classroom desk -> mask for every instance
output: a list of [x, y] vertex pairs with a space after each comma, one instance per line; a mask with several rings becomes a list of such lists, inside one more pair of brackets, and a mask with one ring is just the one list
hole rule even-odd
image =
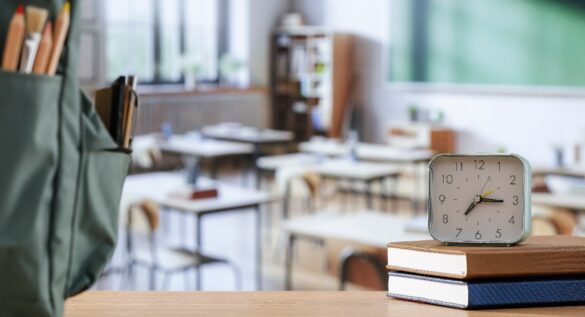
[[193, 137], [186, 135], [182, 136], [173, 136], [168, 140], [160, 144], [161, 151], [169, 153], [177, 154], [188, 157], [194, 157], [200, 159], [206, 159], [210, 161], [212, 169], [211, 176], [215, 179], [217, 175], [217, 163], [218, 159], [228, 157], [242, 157], [249, 156], [254, 154], [254, 150], [253, 145], [236, 142], [232, 142], [216, 140], [204, 139], [200, 137]]
[[319, 241], [332, 240], [337, 240], [359, 245], [385, 249], [388, 242], [422, 240], [431, 239], [430, 235], [425, 232], [412, 231], [407, 230], [410, 223], [417, 220], [416, 218], [394, 215], [373, 211], [363, 211], [350, 214], [341, 214], [321, 212], [314, 215], [287, 220], [283, 225], [283, 229], [288, 238], [285, 266], [285, 289], [292, 290], [292, 260], [294, 256], [294, 242], [299, 239], [306, 239]]
[[[350, 185], [357, 182], [365, 184], [366, 204], [368, 209], [373, 208], [373, 200], [371, 187], [373, 183], [378, 182], [383, 186], [385, 180], [389, 179], [393, 181], [396, 190], [400, 170], [398, 167], [385, 164], [356, 161], [358, 162], [342, 159], [324, 159], [317, 157], [306, 157], [307, 154], [299, 153], [297, 154], [291, 154], [271, 159], [270, 157], [262, 158], [259, 165], [260, 168], [268, 170], [286, 167], [300, 167], [297, 172], [301, 173], [315, 173], [319, 175], [324, 179], [331, 179], [337, 182], [342, 181], [349, 181]], [[290, 180], [286, 184], [284, 191], [283, 206], [283, 217], [288, 218], [291, 191]], [[381, 195], [385, 199], [390, 198], [396, 198], [395, 193], [382, 186], [383, 191]], [[300, 157], [304, 161], [299, 161]]]
[[293, 153], [289, 154], [286, 154], [269, 156], [265, 156], [259, 159], [256, 163], [258, 167], [262, 170], [268, 172], [276, 172], [280, 168], [284, 168], [292, 166], [297, 166], [315, 164], [319, 162], [320, 158], [316, 155], [311, 154], [307, 153]]
[[[170, 194], [185, 187], [183, 176], [179, 173], [160, 172], [127, 176], [123, 194], [131, 197], [135, 200], [142, 198], [148, 198], [158, 203], [161, 207], [196, 217], [196, 250], [201, 250], [203, 244], [202, 237], [202, 218], [207, 215], [220, 212], [240, 212], [253, 209], [256, 216], [256, 234], [255, 238], [257, 252], [256, 257], [256, 280], [258, 289], [261, 288], [262, 241], [261, 218], [260, 206], [274, 201], [278, 198], [266, 192], [226, 185], [202, 178], [197, 183], [204, 185], [216, 184], [219, 193], [219, 197], [198, 200], [194, 200], [172, 197]], [[201, 283], [200, 270], [197, 270], [197, 289], [200, 289]]]
[[[280, 146], [285, 148], [287, 153], [294, 138], [294, 133], [287, 131], [268, 129], [261, 129], [243, 126], [229, 127], [220, 126], [210, 126], [203, 128], [202, 133], [204, 137], [219, 140], [246, 143], [253, 146], [253, 162], [255, 163], [262, 155], [262, 146]], [[259, 188], [260, 184], [261, 171], [256, 166], [256, 187]]]
[[581, 178], [585, 178], [585, 169], [578, 167], [553, 167], [535, 166], [532, 171], [533, 177], [540, 177], [549, 175], [564, 176]]
[[532, 193], [532, 203], [535, 205], [540, 205], [549, 207], [553, 207], [564, 208], [572, 210], [576, 212], [585, 212], [585, 197], [581, 195], [556, 194], [548, 193]]
[[219, 126], [210, 126], [203, 128], [202, 133], [204, 137], [220, 140], [239, 142], [252, 144], [256, 146], [268, 144], [273, 145], [281, 144], [288, 145], [294, 138], [294, 133], [287, 131], [268, 129], [261, 129], [249, 127], [226, 128]]
[[[418, 163], [430, 161], [434, 154], [431, 150], [421, 149], [414, 149], [410, 150], [393, 147], [388, 145], [367, 143], [358, 143], [356, 148], [358, 160], [391, 163]], [[299, 144], [299, 150], [302, 152], [325, 156], [338, 157], [348, 155], [350, 148], [348, 144], [339, 142], [329, 141], [311, 141], [307, 142], [303, 142]]]
[[267, 156], [261, 157], [256, 160], [256, 167], [257, 175], [256, 184], [257, 188], [260, 188], [263, 177], [269, 175], [275, 175], [276, 171], [280, 169], [293, 167], [313, 165], [318, 163], [321, 159], [315, 155], [307, 153], [289, 153], [291, 154], [286, 154]]
[[[347, 180], [351, 183], [356, 182], [364, 183], [366, 186], [365, 191], [367, 208], [372, 209], [373, 205], [371, 185], [376, 182], [383, 185], [385, 180], [391, 179], [397, 189], [397, 181], [401, 171], [400, 168], [386, 164], [363, 162], [359, 161], [355, 162], [354, 161], [339, 159], [341, 160], [330, 160], [317, 164], [313, 165], [308, 169], [312, 172], [319, 174], [322, 178], [331, 179], [338, 181]], [[390, 197], [395, 198], [396, 195], [391, 194], [386, 190], [384, 197]]]
[[[431, 160], [434, 155], [433, 151], [426, 149], [411, 149], [411, 150], [394, 147], [388, 145], [367, 143], [358, 143], [356, 149], [357, 155], [357, 159], [361, 161], [402, 164], [405, 165], [412, 165], [414, 178], [413, 185], [413, 192], [411, 197], [413, 210], [417, 211], [419, 206], [416, 196], [417, 191], [426, 192], [426, 189], [419, 180], [417, 176], [417, 167], [421, 165], [425, 168], [427, 163]], [[333, 140], [325, 140], [321, 141], [310, 141], [299, 144], [299, 151], [322, 156], [339, 157], [348, 155], [350, 149], [348, 144]]]
[[574, 306], [518, 308], [480, 310], [463, 310], [387, 298], [385, 292], [324, 292], [320, 291], [300, 292], [103, 292], [91, 291], [66, 300], [64, 317], [110, 317], [133, 316], [149, 317], [234, 316], [242, 317], [253, 316], [334, 316], [339, 317], [352, 316], [381, 316], [394, 317], [417, 316], [469, 317], [552, 316], [585, 316], [585, 306]]

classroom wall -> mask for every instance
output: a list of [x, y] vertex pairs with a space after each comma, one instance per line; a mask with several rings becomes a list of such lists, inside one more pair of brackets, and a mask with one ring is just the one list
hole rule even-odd
[[534, 164], [552, 164], [554, 160], [552, 145], [559, 144], [571, 148], [575, 142], [585, 143], [585, 94], [578, 95], [564, 94], [542, 94], [538, 90], [509, 93], [472, 90], [461, 90], [396, 88], [388, 84], [384, 70], [386, 65], [385, 57], [389, 31], [389, 0], [291, 0], [293, 10], [303, 14], [309, 24], [318, 24], [328, 26], [337, 31], [354, 33], [357, 38], [355, 70], [359, 75], [357, 97], [361, 108], [362, 136], [367, 141], [381, 142], [385, 140], [384, 133], [390, 122], [403, 122], [407, 120], [408, 105], [415, 104], [426, 111], [441, 110], [445, 113], [445, 123], [459, 132], [458, 147], [461, 152], [480, 151], [494, 151], [501, 147], [509, 151], [524, 155]]

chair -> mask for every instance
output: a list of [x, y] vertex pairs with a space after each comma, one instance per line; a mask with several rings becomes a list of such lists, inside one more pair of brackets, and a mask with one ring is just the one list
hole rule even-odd
[[[213, 263], [222, 263], [227, 265], [233, 270], [236, 283], [236, 289], [241, 291], [241, 275], [237, 266], [229, 261], [215, 258], [203, 255], [198, 252], [181, 247], [165, 247], [158, 245], [157, 229], [159, 228], [160, 221], [158, 205], [152, 202], [147, 200], [131, 206], [128, 213], [127, 230], [126, 234], [128, 274], [131, 278], [134, 266], [141, 266], [147, 268], [150, 274], [149, 283], [149, 287], [152, 291], [156, 289], [156, 273], [162, 273], [164, 277], [162, 289], [166, 289], [171, 275], [177, 273], [183, 273], [185, 276], [185, 288], [188, 288], [188, 274], [189, 270], [198, 269], [203, 265]], [[138, 247], [137, 238], [140, 235], [144, 236], [147, 243], [147, 247]]]
[[354, 248], [348, 247], [341, 252], [339, 259], [339, 291], [346, 290], [347, 282], [353, 282], [358, 285], [372, 289], [381, 290], [386, 290], [387, 274], [388, 273], [385, 264], [385, 250], [379, 253], [353, 249]]

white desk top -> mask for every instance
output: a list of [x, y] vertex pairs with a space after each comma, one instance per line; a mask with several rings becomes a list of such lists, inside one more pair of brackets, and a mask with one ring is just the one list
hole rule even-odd
[[550, 175], [567, 176], [585, 178], [585, 168], [579, 167], [553, 167], [539, 166], [535, 166], [532, 171], [533, 175], [536, 176], [545, 175], [543, 176]]
[[[432, 151], [423, 149], [411, 150], [402, 149], [386, 145], [366, 143], [358, 143], [357, 150], [358, 159], [368, 161], [407, 163], [429, 161], [434, 155]], [[331, 140], [324, 141], [314, 141], [304, 142], [299, 144], [299, 150], [303, 152], [334, 157], [344, 156], [348, 154], [350, 149], [347, 144]]]
[[317, 173], [323, 176], [344, 179], [350, 179], [366, 181], [373, 179], [400, 175], [401, 170], [399, 167], [386, 164], [364, 162], [358, 161], [356, 162], [348, 160], [343, 160], [329, 160], [319, 164], [314, 165], [309, 168], [310, 171]]
[[223, 126], [219, 125], [217, 126], [213, 126], [205, 127], [202, 132], [206, 137], [248, 143], [271, 143], [290, 142], [294, 137], [294, 133], [287, 131], [268, 129], [261, 129], [243, 126]]
[[182, 211], [192, 213], [205, 213], [220, 210], [235, 210], [242, 207], [274, 201], [277, 198], [267, 192], [227, 185], [212, 181], [206, 178], [200, 177], [197, 183], [203, 186], [210, 186], [213, 184], [218, 190], [219, 194], [217, 198], [212, 198], [195, 200], [171, 197], [171, 193], [183, 190], [187, 187], [184, 181], [184, 176], [180, 173], [174, 173], [163, 172], [134, 175], [128, 176], [124, 185], [123, 196], [131, 196], [133, 201], [147, 198], [155, 201], [162, 206], [176, 209]]
[[334, 239], [373, 247], [386, 248], [388, 242], [432, 239], [428, 233], [412, 232], [406, 229], [412, 221], [417, 221], [417, 218], [413, 218], [372, 211], [364, 211], [351, 214], [342, 214], [320, 213], [314, 215], [287, 220], [283, 226], [284, 230], [289, 233], [321, 239]]
[[322, 141], [312, 141], [304, 142], [300, 143], [298, 147], [301, 152], [317, 154], [317, 155], [334, 156], [341, 156], [349, 154], [349, 146], [346, 144], [336, 140], [324, 140]]
[[294, 166], [306, 165], [311, 164], [315, 164], [319, 162], [320, 158], [315, 155], [307, 153], [295, 153], [291, 154], [287, 154], [270, 156], [266, 156], [262, 157], [257, 160], [257, 165], [258, 167], [266, 170], [275, 171], [280, 168], [284, 168]]
[[364, 160], [369, 161], [392, 162], [400, 163], [430, 161], [435, 154], [430, 150], [419, 149], [413, 150], [407, 150], [385, 145], [362, 143], [358, 145], [357, 152], [358, 158]]
[[571, 209], [571, 210], [585, 212], [585, 197], [580, 195], [564, 194], [538, 193], [532, 193], [532, 204], [537, 205], [552, 207], [557, 207]]
[[162, 151], [176, 153], [193, 156], [207, 158], [212, 158], [224, 156], [239, 155], [245, 155], [253, 153], [253, 146], [249, 144], [245, 144], [237, 142], [220, 141], [187, 136], [173, 136], [167, 141], [161, 144], [160, 147]]

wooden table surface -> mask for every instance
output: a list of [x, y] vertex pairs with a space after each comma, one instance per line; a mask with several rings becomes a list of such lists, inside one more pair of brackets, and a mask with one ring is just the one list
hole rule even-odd
[[451, 316], [456, 317], [473, 316], [585, 316], [585, 306], [542, 307], [538, 308], [523, 308], [469, 311], [391, 299], [386, 298], [385, 292], [185, 292], [86, 292], [65, 302], [65, 317], [85, 317], [138, 316], [142, 317], [159, 316], [169, 317], [180, 316], [236, 316], [240, 317], [253, 316], [375, 316]]

